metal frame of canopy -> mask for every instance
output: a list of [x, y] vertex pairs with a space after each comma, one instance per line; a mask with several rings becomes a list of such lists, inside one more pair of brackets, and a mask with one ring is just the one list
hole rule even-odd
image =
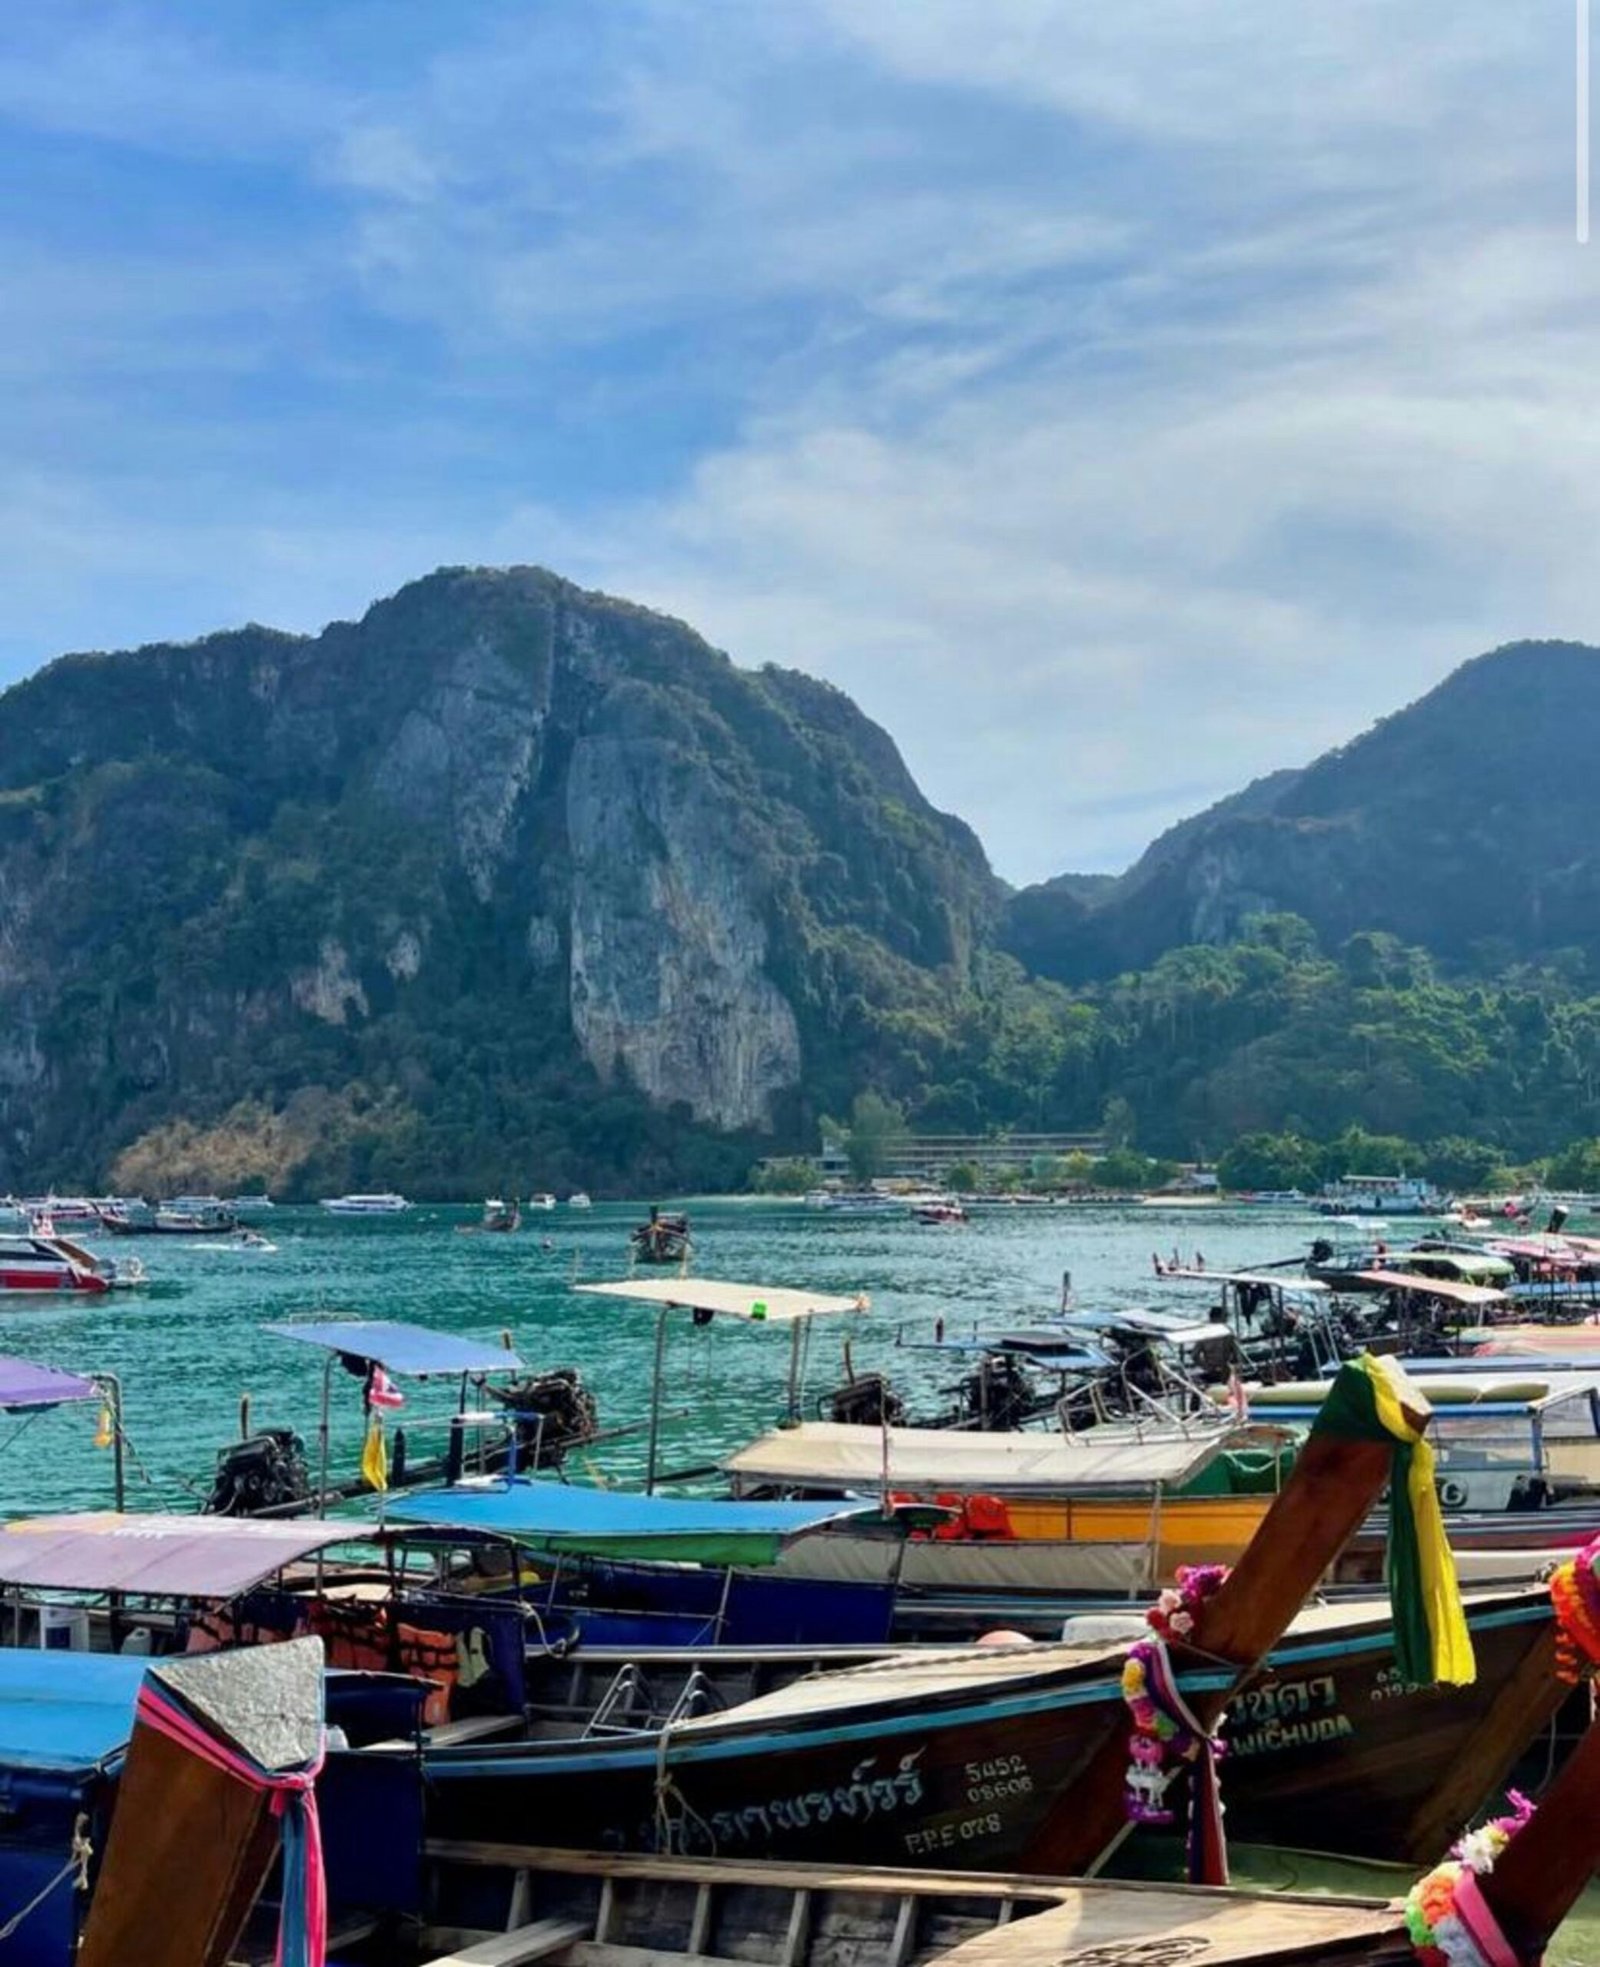
[[866, 1313], [871, 1305], [865, 1294], [850, 1297], [758, 1284], [680, 1277], [669, 1279], [635, 1279], [574, 1286], [579, 1293], [657, 1306], [645, 1487], [644, 1494], [653, 1494], [657, 1477], [663, 1371], [668, 1314], [674, 1309], [686, 1309], [704, 1322], [719, 1314], [752, 1323], [789, 1324], [792, 1331], [787, 1413], [790, 1420], [798, 1419], [802, 1338], [816, 1314]]
[[464, 1412], [467, 1380], [474, 1374], [520, 1370], [523, 1362], [509, 1344], [494, 1346], [401, 1321], [369, 1320], [353, 1317], [268, 1324], [262, 1331], [322, 1348], [328, 1355], [324, 1368], [319, 1428], [318, 1514], [326, 1517], [331, 1433], [331, 1385], [334, 1366], [344, 1359], [359, 1359], [405, 1377], [460, 1376], [460, 1412]]

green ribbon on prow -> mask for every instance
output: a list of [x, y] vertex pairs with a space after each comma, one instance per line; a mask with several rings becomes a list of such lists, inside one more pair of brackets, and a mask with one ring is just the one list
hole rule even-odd
[[1340, 1367], [1312, 1429], [1344, 1438], [1391, 1443], [1392, 1457], [1385, 1570], [1393, 1619], [1396, 1666], [1403, 1679], [1419, 1684], [1470, 1685], [1476, 1678], [1476, 1663], [1435, 1485], [1435, 1459], [1432, 1445], [1407, 1416], [1402, 1399], [1406, 1379], [1393, 1362], [1367, 1353]]

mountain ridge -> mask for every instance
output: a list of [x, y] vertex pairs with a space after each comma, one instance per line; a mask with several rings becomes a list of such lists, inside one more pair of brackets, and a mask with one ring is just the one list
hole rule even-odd
[[1015, 892], [996, 877], [972, 828], [926, 801], [891, 736], [833, 686], [788, 668], [743, 669], [681, 622], [533, 568], [442, 568], [311, 637], [250, 625], [189, 641], [65, 656], [0, 695], [0, 1189], [92, 1179], [142, 1189], [264, 1183], [286, 1196], [388, 1185], [450, 1195], [583, 1186], [597, 1193], [736, 1185], [758, 1152], [812, 1147], [819, 1121], [871, 1088], [929, 1131], [1086, 1129], [1115, 1098], [1149, 1149], [1190, 1154], [1255, 1128], [1428, 1130], [1534, 1148], [1567, 1121], [1600, 1127], [1600, 1001], [1581, 994], [1600, 961], [1600, 795], [1570, 763], [1600, 719], [1600, 653], [1583, 644], [1507, 644], [1308, 767], [1269, 774], [1169, 829], [1119, 878], [1067, 876]]

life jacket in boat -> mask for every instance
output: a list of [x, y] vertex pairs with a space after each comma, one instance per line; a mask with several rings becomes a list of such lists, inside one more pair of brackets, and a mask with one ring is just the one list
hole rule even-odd
[[974, 1494], [965, 1499], [963, 1512], [967, 1535], [978, 1540], [1014, 1540], [1015, 1532], [1006, 1503], [1000, 1498], [985, 1494]]
[[432, 1727], [449, 1719], [452, 1690], [460, 1676], [460, 1663], [455, 1635], [400, 1623], [396, 1630], [397, 1665], [400, 1671], [431, 1684], [431, 1690], [424, 1701], [421, 1718], [424, 1725]]
[[389, 1625], [386, 1608], [360, 1605], [347, 1606], [318, 1601], [311, 1609], [310, 1630], [322, 1638], [327, 1666], [379, 1672], [392, 1670]]

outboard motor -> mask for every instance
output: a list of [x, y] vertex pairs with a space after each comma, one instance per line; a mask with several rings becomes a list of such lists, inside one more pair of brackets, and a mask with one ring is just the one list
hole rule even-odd
[[894, 1390], [887, 1376], [879, 1372], [867, 1372], [847, 1379], [825, 1398], [828, 1419], [836, 1423], [870, 1426], [901, 1425], [905, 1417], [904, 1402]]
[[311, 1500], [312, 1488], [302, 1438], [290, 1429], [266, 1429], [218, 1451], [215, 1483], [202, 1512], [230, 1516], [251, 1516]]
[[576, 1368], [562, 1368], [484, 1389], [492, 1398], [515, 1413], [518, 1466], [545, 1468], [559, 1466], [569, 1450], [593, 1440], [598, 1430], [597, 1403]]

